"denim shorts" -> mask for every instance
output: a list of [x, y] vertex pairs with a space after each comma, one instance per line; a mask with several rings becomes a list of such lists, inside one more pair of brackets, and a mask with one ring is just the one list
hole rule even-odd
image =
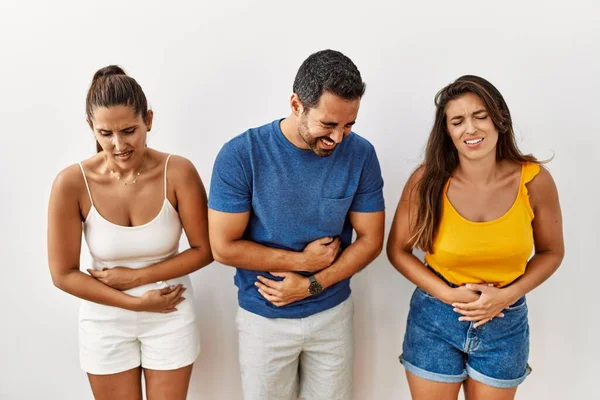
[[[458, 321], [460, 314], [454, 311], [452, 307], [417, 287], [412, 296], [403, 346], [403, 353], [400, 357], [400, 361], [409, 372], [421, 378], [438, 382], [451, 383], [463, 382], [468, 377], [493, 387], [502, 388], [515, 387], [524, 381], [531, 370], [527, 362], [529, 353], [529, 331], [527, 306], [525, 295], [503, 312], [505, 316], [501, 318], [497, 317], [481, 326], [474, 329], [474, 322]], [[446, 281], [452, 288], [456, 286]]]

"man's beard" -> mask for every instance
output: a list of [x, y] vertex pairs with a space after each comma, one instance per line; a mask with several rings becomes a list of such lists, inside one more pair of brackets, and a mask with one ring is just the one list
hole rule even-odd
[[328, 150], [319, 148], [318, 145], [320, 138], [312, 138], [308, 130], [306, 122], [301, 119], [297, 130], [300, 137], [318, 157], [327, 157], [331, 155], [335, 149]]

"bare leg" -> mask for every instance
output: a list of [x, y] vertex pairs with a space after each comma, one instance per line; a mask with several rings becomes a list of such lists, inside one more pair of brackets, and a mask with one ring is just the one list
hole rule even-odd
[[465, 382], [464, 388], [466, 400], [512, 400], [515, 398], [517, 387], [509, 388], [496, 388], [474, 380], [469, 377]]
[[133, 369], [119, 373], [106, 375], [96, 375], [87, 373], [95, 400], [112, 400], [116, 399], [123, 400], [142, 400], [141, 375], [141, 368], [137, 367]]
[[188, 366], [173, 370], [158, 370], [144, 369], [144, 373], [146, 384], [146, 394], [148, 400], [186, 400], [188, 389], [192, 371], [193, 363]]
[[407, 371], [406, 373], [411, 393], [412, 400], [429, 400], [433, 399], [440, 400], [457, 400], [462, 382], [452, 383], [445, 383], [428, 380], [419, 377]]

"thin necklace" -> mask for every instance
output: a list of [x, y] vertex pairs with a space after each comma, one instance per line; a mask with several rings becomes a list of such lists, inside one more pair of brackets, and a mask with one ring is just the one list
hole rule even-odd
[[136, 174], [135, 178], [130, 182], [122, 181], [121, 179], [121, 175], [112, 170], [109, 165], [107, 157], [105, 152], [105, 159], [106, 165], [110, 172], [111, 176], [113, 176], [117, 178], [117, 180], [121, 182], [126, 186], [132, 185], [136, 183], [140, 175], [145, 162], [146, 156], [147, 151], [145, 151], [143, 157], [142, 163], [141, 164], [140, 169]]

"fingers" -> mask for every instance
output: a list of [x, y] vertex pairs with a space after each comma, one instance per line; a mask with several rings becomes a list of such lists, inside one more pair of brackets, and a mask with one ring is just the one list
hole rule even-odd
[[340, 239], [336, 238], [329, 246], [333, 251], [336, 256], [339, 251], [341, 246], [341, 242]]
[[172, 292], [182, 286], [181, 284], [174, 286], [170, 286], [159, 289], [161, 295], [166, 295]]
[[452, 303], [452, 306], [456, 309], [460, 309], [464, 311], [471, 311], [480, 309], [481, 305], [481, 304], [479, 300], [469, 303]]
[[[264, 285], [274, 289], [281, 290], [283, 283], [282, 281], [277, 281], [269, 279], [261, 275], [257, 275], [257, 279]], [[272, 275], [277, 276], [283, 276], [285, 280], [287, 273], [271, 273]]]
[[256, 286], [261, 290], [266, 293], [272, 296], [281, 297], [283, 294], [279, 291], [266, 285], [261, 282], [255, 282], [255, 286]]
[[494, 287], [494, 284], [490, 284], [492, 283], [488, 284], [466, 284], [465, 287], [470, 290], [478, 292], [483, 292], [490, 288], [490, 287]]
[[277, 303], [281, 302], [281, 298], [271, 295], [259, 288], [258, 290], [259, 292], [265, 299], [274, 304]]
[[183, 296], [179, 298], [173, 305], [173, 307], [175, 307], [185, 300], [185, 296], [184, 298]]
[[280, 297], [268, 294], [263, 289], [259, 288], [258, 290], [259, 292], [264, 298], [277, 307], [281, 307], [286, 305], [290, 303], [289, 301], [283, 301]]
[[334, 239], [331, 237], [325, 237], [315, 240], [316, 243], [323, 245], [327, 245], [331, 243]]
[[481, 310], [480, 309], [476, 310], [466, 310], [459, 308], [455, 308], [452, 310], [462, 315], [470, 317], [474, 316], [485, 315], [487, 314], [487, 311]]
[[490, 321], [491, 321], [491, 318], [489, 318], [479, 321], [472, 326], [475, 328], [477, 328]]
[[464, 315], [458, 318], [459, 321], [464, 322], [479, 322], [485, 320], [491, 321], [492, 320], [497, 317], [498, 318], [504, 318], [505, 315], [502, 313], [500, 313], [495, 316], [490, 317], [488, 313], [480, 313], [478, 314], [474, 314], [470, 316], [464, 316]]
[[179, 287], [169, 294], [166, 296], [168, 297], [173, 301], [183, 295], [183, 292], [187, 289], [182, 285], [178, 285]]
[[107, 272], [105, 270], [99, 271], [98, 271], [94, 269], [87, 269], [88, 273], [93, 277], [97, 279], [105, 278], [107, 276]]

